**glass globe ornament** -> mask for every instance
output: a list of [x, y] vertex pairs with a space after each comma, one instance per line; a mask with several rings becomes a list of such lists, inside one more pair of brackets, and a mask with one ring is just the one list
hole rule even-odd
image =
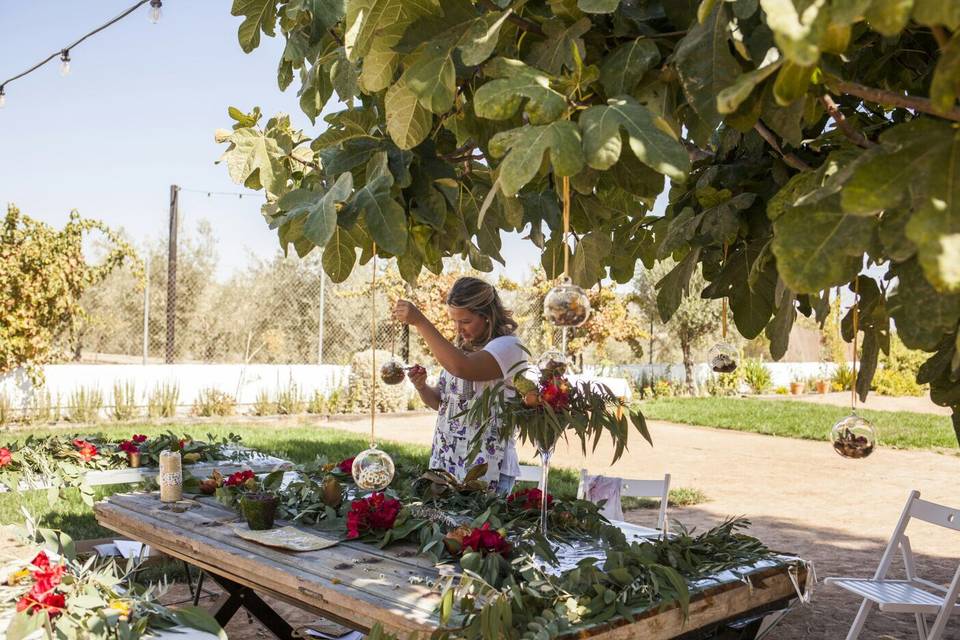
[[739, 354], [737, 349], [729, 343], [725, 342], [721, 342], [714, 345], [710, 350], [708, 356], [708, 363], [712, 371], [716, 373], [732, 373], [738, 368], [739, 362]]
[[357, 487], [366, 491], [381, 491], [390, 485], [395, 475], [395, 464], [389, 454], [377, 448], [375, 444], [371, 444], [370, 448], [363, 451], [355, 457], [352, 467], [352, 476]]
[[877, 430], [871, 423], [854, 413], [840, 420], [832, 427], [831, 438], [834, 450], [843, 457], [857, 459], [865, 458], [872, 454], [876, 447], [877, 437]]
[[589, 298], [584, 290], [571, 282], [569, 278], [565, 278], [563, 282], [552, 288], [547, 294], [544, 300], [544, 318], [559, 327], [577, 327], [582, 325], [589, 317], [591, 309]]
[[396, 359], [392, 359], [384, 364], [380, 368], [380, 377], [383, 382], [388, 385], [396, 385], [402, 383], [405, 377], [405, 365]]
[[541, 354], [537, 360], [537, 367], [541, 373], [548, 375], [564, 375], [568, 369], [569, 362], [565, 354], [558, 350], [548, 350]]

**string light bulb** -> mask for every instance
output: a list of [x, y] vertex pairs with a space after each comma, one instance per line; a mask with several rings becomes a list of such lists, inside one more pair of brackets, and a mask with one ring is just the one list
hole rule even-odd
[[6, 96], [4, 88], [1, 84], [0, 87], [0, 108], [4, 107], [6, 103]]
[[68, 76], [70, 72], [71, 64], [71, 60], [68, 48], [61, 51], [60, 61], [61, 59], [60, 71], [60, 75], [64, 77]]
[[149, 19], [151, 23], [155, 24], [159, 22], [162, 16], [162, 0], [150, 0]]

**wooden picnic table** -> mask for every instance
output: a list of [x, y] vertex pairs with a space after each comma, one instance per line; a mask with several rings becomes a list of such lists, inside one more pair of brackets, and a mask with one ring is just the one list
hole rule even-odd
[[[156, 493], [115, 494], [95, 505], [96, 518], [101, 525], [201, 568], [230, 595], [215, 616], [223, 626], [242, 605], [280, 638], [292, 638], [293, 629], [260, 598], [264, 595], [274, 597], [356, 630], [367, 631], [377, 623], [402, 637], [415, 632], [424, 637], [440, 625], [436, 611], [441, 593], [425, 584], [441, 575], [437, 566], [417, 553], [414, 544], [397, 544], [385, 549], [349, 540], [319, 551], [294, 553], [244, 540], [234, 533], [230, 524], [241, 522], [236, 513], [209, 499], [197, 500], [175, 510], [161, 503]], [[802, 562], [783, 560], [748, 569], [749, 583], [735, 576], [694, 588], [686, 622], [677, 605], [638, 611], [632, 620], [620, 619], [578, 631], [569, 637], [614, 640], [640, 637], [650, 640], [673, 638], [757, 613], [782, 609], [803, 590], [807, 571]], [[629, 536], [643, 537], [650, 530], [623, 523]], [[304, 531], [324, 535], [306, 527]]]
[[[215, 468], [225, 475], [241, 470], [250, 469], [260, 475], [280, 469], [293, 469], [293, 464], [286, 460], [247, 449], [241, 449], [250, 456], [238, 460], [228, 459], [200, 462], [183, 466], [184, 476], [188, 474], [201, 479], [209, 476]], [[158, 467], [137, 467], [90, 471], [86, 473], [85, 479], [88, 486], [120, 484], [137, 484], [158, 475]], [[19, 484], [19, 491], [45, 490], [51, 487], [44, 478], [38, 476], [21, 480]], [[0, 494], [10, 490], [4, 485], [0, 484]]]

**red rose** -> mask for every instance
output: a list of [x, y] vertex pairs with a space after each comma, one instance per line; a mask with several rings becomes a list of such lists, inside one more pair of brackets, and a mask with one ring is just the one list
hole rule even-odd
[[490, 528], [490, 523], [486, 522], [479, 528], [475, 528], [463, 539], [463, 548], [483, 553], [485, 555], [491, 553], [498, 553], [502, 555], [507, 555], [511, 550], [511, 545], [499, 532]]
[[336, 465], [339, 471], [345, 474], [352, 474], [352, 469], [353, 463], [355, 459], [355, 455], [354, 457], [347, 458], [341, 461]]
[[347, 521], [348, 539], [358, 538], [365, 531], [390, 530], [393, 526], [402, 506], [399, 500], [387, 498], [384, 493], [375, 493], [368, 497], [355, 500], [351, 503], [351, 508], [347, 515]]
[[554, 379], [544, 385], [542, 389], [541, 394], [543, 401], [549, 405], [555, 410], [561, 410], [566, 408], [569, 404], [569, 393], [565, 390], [565, 386], [559, 379]]
[[134, 443], [139, 444], [140, 444], [144, 442], [149, 438], [145, 435], [139, 434], [134, 434], [131, 439]]
[[118, 447], [119, 450], [129, 454], [130, 453], [139, 453], [139, 448], [133, 441], [128, 440], [122, 442]]
[[[540, 509], [543, 494], [539, 488], [532, 488], [514, 492], [508, 496], [507, 501], [510, 505], [526, 510]], [[546, 499], [548, 507], [552, 506], [553, 498], [548, 492]]]
[[179, 450], [183, 450], [187, 441], [186, 439], [180, 439], [179, 442]]
[[11, 451], [7, 448], [0, 448], [0, 467], [6, 466], [12, 463], [12, 455]]
[[59, 564], [48, 569], [35, 572], [34, 577], [35, 581], [34, 590], [40, 593], [47, 593], [53, 591], [61, 582], [66, 569], [65, 565]]
[[85, 462], [91, 461], [93, 457], [97, 456], [99, 452], [96, 446], [83, 440], [74, 440], [74, 444], [77, 448], [81, 459]]
[[255, 478], [255, 473], [251, 470], [246, 470], [242, 471], [236, 472], [227, 477], [223, 484], [226, 486], [241, 486], [249, 480]]

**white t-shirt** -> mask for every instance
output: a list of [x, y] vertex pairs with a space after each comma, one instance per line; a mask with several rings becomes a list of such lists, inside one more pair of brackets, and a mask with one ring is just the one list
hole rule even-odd
[[[490, 387], [504, 379], [509, 388], [507, 392], [512, 393], [512, 380], [515, 374], [524, 369], [528, 360], [527, 354], [518, 338], [512, 335], [496, 337], [487, 343], [482, 349], [494, 357], [501, 370], [501, 378], [477, 383], [478, 388]], [[520, 474], [519, 461], [515, 439], [512, 434], [507, 444], [501, 474], [516, 477]]]

